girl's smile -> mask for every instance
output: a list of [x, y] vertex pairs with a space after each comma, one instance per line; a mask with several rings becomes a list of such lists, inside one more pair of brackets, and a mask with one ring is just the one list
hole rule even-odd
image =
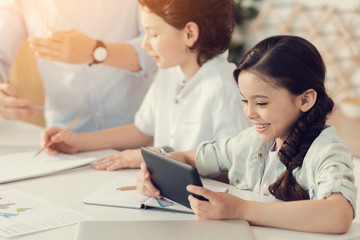
[[256, 130], [258, 133], [262, 133], [266, 131], [270, 126], [271, 125], [270, 123], [264, 124], [254, 123]]
[[265, 78], [251, 71], [242, 71], [238, 77], [238, 83], [241, 93], [244, 98], [244, 114], [253, 122], [261, 140], [266, 142], [276, 140], [276, 146], [281, 147], [291, 130], [293, 126], [301, 114], [300, 107], [300, 100], [301, 96], [293, 96], [285, 88], [278, 88], [266, 82]]

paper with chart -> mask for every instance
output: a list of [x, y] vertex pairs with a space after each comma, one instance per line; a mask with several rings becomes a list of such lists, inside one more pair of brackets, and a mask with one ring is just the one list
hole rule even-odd
[[18, 190], [9, 190], [0, 192], [0, 236], [7, 238], [35, 232], [50, 229], [57, 228], [93, 219], [94, 218], [86, 215], [34, 195]]
[[63, 154], [51, 155], [45, 152], [35, 157], [37, 150], [29, 151], [12, 154], [4, 155], [0, 156], [0, 183], [4, 183], [29, 178], [42, 176], [66, 170], [86, 165], [96, 160], [96, 158], [85, 158], [73, 155]]

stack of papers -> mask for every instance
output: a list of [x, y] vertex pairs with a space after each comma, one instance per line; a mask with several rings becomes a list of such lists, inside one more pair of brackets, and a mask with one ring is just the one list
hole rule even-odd
[[37, 150], [29, 151], [12, 154], [4, 155], [0, 156], [0, 183], [4, 183], [14, 181], [47, 175], [66, 170], [75, 168], [89, 164], [97, 159], [95, 158], [85, 158], [72, 155], [63, 154], [51, 155], [45, 152], [35, 157]]

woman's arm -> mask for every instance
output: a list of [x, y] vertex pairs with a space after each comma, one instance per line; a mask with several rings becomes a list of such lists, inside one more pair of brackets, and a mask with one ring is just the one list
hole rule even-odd
[[[73, 64], [82, 64], [87, 63], [89, 64], [93, 62], [93, 51], [96, 45], [96, 40], [91, 38], [88, 36], [75, 30], [70, 30], [66, 31], [56, 31], [52, 32], [51, 36], [44, 38], [40, 38], [32, 37], [30, 40], [30, 46], [35, 52], [37, 57], [53, 61], [58, 61]], [[140, 71], [141, 68], [137, 53], [133, 46], [127, 43], [104, 43], [107, 49], [108, 55], [102, 64], [120, 68], [135, 72]]]

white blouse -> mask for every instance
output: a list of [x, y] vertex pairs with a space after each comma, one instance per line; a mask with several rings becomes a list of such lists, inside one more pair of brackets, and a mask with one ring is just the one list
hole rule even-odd
[[154, 137], [154, 146], [170, 145], [178, 151], [183, 151], [197, 148], [201, 141], [223, 138], [229, 138], [235, 136], [242, 130], [251, 125], [243, 114], [243, 106], [239, 90], [234, 81], [232, 75], [235, 65], [230, 63], [222, 56], [218, 56], [205, 63], [192, 78], [187, 83], [183, 83], [184, 78], [180, 67], [175, 67], [167, 69], [160, 69], [143, 102], [139, 110], [135, 116], [135, 123], [138, 128], [145, 133]]

